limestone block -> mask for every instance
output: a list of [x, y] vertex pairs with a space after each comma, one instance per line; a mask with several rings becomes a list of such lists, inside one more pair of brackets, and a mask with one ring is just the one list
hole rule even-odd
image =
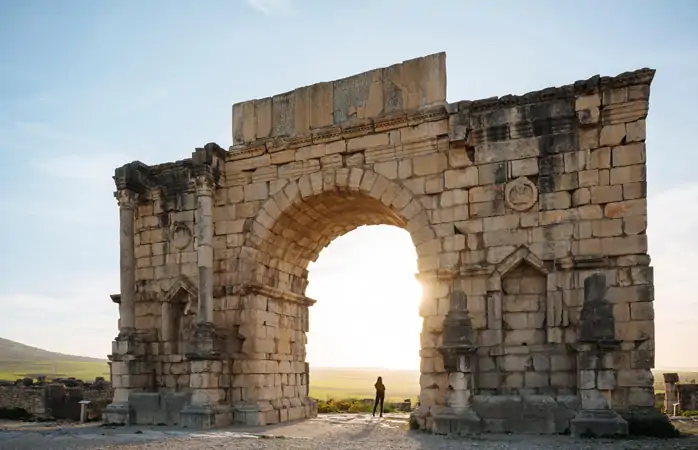
[[616, 381], [616, 372], [613, 370], [599, 370], [597, 373], [597, 388], [601, 390], [606, 390], [606, 391], [615, 389], [617, 384]]
[[626, 322], [630, 321], [630, 303], [619, 303], [614, 305], [613, 306], [613, 314], [615, 322]]
[[633, 142], [641, 142], [645, 141], [646, 137], [646, 124], [644, 119], [640, 120], [626, 124], [626, 142], [630, 143]]
[[609, 409], [608, 402], [606, 398], [599, 390], [595, 389], [588, 389], [586, 390], [581, 390], [579, 391], [582, 409], [587, 410], [602, 410]]
[[654, 381], [653, 373], [649, 370], [643, 369], [624, 369], [617, 371], [617, 383], [619, 387], [631, 387], [652, 388]]
[[413, 172], [415, 176], [421, 176], [439, 174], [447, 167], [447, 158], [445, 154], [441, 153], [435, 153], [432, 154], [413, 157]]
[[460, 169], [446, 170], [444, 175], [445, 177], [445, 189], [454, 189], [477, 186], [478, 184], [478, 167], [473, 166]]
[[587, 165], [587, 169], [607, 169], [611, 168], [611, 159], [612, 153], [610, 147], [601, 147], [603, 148], [594, 149], [590, 151], [589, 156], [589, 160]]
[[[642, 199], [622, 201], [607, 204], [604, 209], [604, 214], [606, 217], [613, 218], [635, 216], [646, 216], [647, 212], [647, 204], [646, 199], [642, 198]], [[616, 188], [621, 186], [612, 186]]]
[[404, 143], [425, 140], [438, 136], [448, 135], [448, 120], [444, 119], [438, 121], [421, 123], [415, 126], [404, 127], [399, 130], [400, 134], [400, 141]]
[[[440, 174], [435, 175], [430, 175], [425, 178], [425, 194], [436, 194], [441, 193], [444, 189], [444, 177]], [[428, 199], [431, 197], [427, 197], [424, 199]]]
[[388, 146], [390, 142], [388, 133], [380, 133], [378, 134], [372, 134], [354, 138], [347, 140], [347, 144], [346, 151], [350, 152], [354, 152], [383, 146]]
[[603, 219], [601, 220], [595, 220], [590, 222], [592, 236], [597, 238], [619, 236], [623, 234], [623, 227], [622, 229], [623, 221], [620, 219]]
[[319, 144], [311, 145], [296, 149], [294, 157], [295, 161], [302, 161], [324, 157], [326, 154], [326, 148], [324, 143]]
[[646, 152], [644, 143], [634, 143], [626, 145], [613, 147], [612, 152], [613, 167], [630, 166], [628, 165], [642, 164], [646, 162]]
[[599, 131], [597, 127], [586, 127], [578, 130], [578, 144], [579, 150], [595, 149], [599, 147]]
[[539, 171], [538, 158], [526, 158], [515, 160], [510, 162], [510, 170], [511, 176], [515, 178], [522, 176], [533, 176], [538, 175]]
[[623, 144], [625, 140], [626, 136], [626, 132], [625, 123], [620, 123], [622, 124], [608, 125], [602, 127], [600, 135], [600, 146], [614, 146]]
[[493, 201], [498, 198], [502, 198], [503, 192], [500, 186], [494, 185], [488, 185], [484, 186], [479, 186], [473, 187], [467, 191], [469, 195], [469, 201], [474, 203], [487, 202]]
[[449, 167], [455, 169], [473, 165], [473, 161], [466, 150], [467, 149], [460, 147], [462, 148], [450, 148], [447, 154], [448, 158]]
[[651, 321], [633, 321], [620, 324], [616, 324], [616, 338], [625, 341], [646, 341], [654, 339], [654, 321], [650, 320]]
[[581, 171], [577, 173], [578, 181], [578, 185], [580, 188], [596, 186], [600, 184], [599, 171], [597, 170], [584, 170], [586, 171]]
[[514, 389], [524, 388], [524, 372], [511, 372], [504, 375], [504, 379], [502, 385], [507, 388]]
[[571, 197], [569, 193], [565, 191], [559, 191], [561, 192], [545, 193], [540, 194], [539, 199], [540, 208], [544, 210], [553, 210], [566, 209], [571, 207]]
[[633, 183], [627, 183], [622, 185], [623, 189], [623, 198], [626, 200], [637, 199], [646, 197], [646, 182], [635, 182]]
[[471, 203], [469, 207], [471, 217], [490, 217], [498, 215], [504, 215], [506, 211], [505, 205], [503, 201], [495, 201], [491, 202]]
[[480, 164], [477, 166], [478, 172], [477, 184], [481, 185], [498, 184], [503, 183], [506, 179], [507, 164], [503, 161], [494, 163], [488, 164]]
[[618, 202], [623, 200], [622, 186], [618, 185], [614, 185], [612, 186], [594, 186], [590, 187], [591, 201], [593, 203], [603, 204], [613, 202]]
[[601, 98], [599, 94], [594, 94], [588, 95], [578, 97], [575, 101], [575, 111], [581, 111], [587, 109], [593, 108], [597, 108], [601, 106]]
[[655, 403], [654, 389], [650, 387], [632, 387], [627, 390], [627, 401], [628, 405], [638, 407], [653, 407]]
[[526, 388], [544, 388], [550, 386], [550, 377], [549, 373], [545, 372], [524, 372], [524, 384]]
[[632, 236], [620, 237], [610, 237], [601, 239], [601, 249], [602, 253], [608, 256], [638, 254], [647, 253], [647, 235], [630, 235]]
[[643, 164], [636, 164], [638, 165], [633, 165], [621, 167], [617, 167], [610, 170], [610, 178], [609, 180], [610, 184], [622, 184], [638, 182], [646, 182], [646, 166]]

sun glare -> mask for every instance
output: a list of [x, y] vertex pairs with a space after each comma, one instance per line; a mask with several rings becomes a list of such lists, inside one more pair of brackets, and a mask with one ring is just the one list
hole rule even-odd
[[308, 334], [307, 359], [312, 367], [373, 367], [419, 370], [419, 337], [422, 321], [417, 312], [422, 289], [414, 276], [417, 271], [417, 255], [408, 232], [397, 227], [380, 225], [362, 227], [336, 239], [322, 251], [317, 261], [309, 266], [309, 284], [306, 295], [318, 301], [310, 310], [310, 330]]

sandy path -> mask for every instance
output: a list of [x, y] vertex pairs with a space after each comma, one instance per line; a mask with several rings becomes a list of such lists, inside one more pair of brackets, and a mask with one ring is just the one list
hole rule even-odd
[[0, 424], [0, 450], [57, 450], [110, 449], [117, 450], [146, 449], [150, 450], [269, 449], [297, 450], [324, 449], [350, 450], [357, 449], [415, 450], [476, 449], [563, 449], [576, 450], [596, 449], [613, 450], [680, 450], [698, 450], [698, 437], [664, 440], [574, 440], [567, 436], [511, 436], [489, 435], [474, 439], [451, 438], [407, 431], [407, 416], [394, 414], [378, 419], [365, 414], [345, 414], [341, 415], [323, 415], [316, 419], [265, 428], [246, 428], [240, 427], [224, 430], [196, 432], [160, 427], [120, 427], [110, 428], [93, 425], [60, 427], [53, 425], [15, 424]]

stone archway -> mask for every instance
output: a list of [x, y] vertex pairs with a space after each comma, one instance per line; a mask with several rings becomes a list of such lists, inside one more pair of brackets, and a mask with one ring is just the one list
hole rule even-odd
[[[241, 252], [250, 257], [240, 261], [238, 283], [254, 293], [255, 303], [267, 306], [267, 312], [276, 311], [280, 313], [278, 324], [271, 328], [244, 326], [242, 349], [249, 361], [269, 361], [269, 350], [273, 348], [280, 364], [287, 359], [294, 362], [305, 363], [306, 334], [309, 330], [309, 308], [315, 301], [304, 296], [307, 283], [307, 265], [318, 257], [320, 251], [336, 238], [364, 225], [393, 225], [408, 230], [420, 256], [426, 257], [434, 254], [426, 243], [437, 238], [435, 232], [429, 223], [427, 213], [408, 188], [368, 169], [352, 168], [341, 170], [331, 169], [305, 175], [281, 184], [275, 193], [271, 193], [252, 222], [251, 231]], [[282, 397], [277, 400], [255, 396], [255, 392], [244, 391], [244, 400], [258, 405], [267, 401], [273, 406], [276, 400], [299, 404], [305, 408], [271, 409], [263, 420], [266, 424], [275, 421], [277, 414], [291, 414], [289, 420], [314, 414], [314, 402], [308, 399], [308, 364], [292, 364], [285, 378], [296, 378], [299, 383], [281, 383]], [[250, 377], [252, 373], [232, 375]]]
[[[419, 427], [441, 433], [495, 431], [585, 434], [587, 428], [627, 433], [628, 421], [654, 418], [651, 366], [654, 358], [653, 283], [647, 247], [645, 122], [653, 70], [644, 69], [612, 77], [597, 77], [520, 96], [446, 103], [445, 54], [439, 54], [233, 106], [233, 146], [227, 151], [213, 143], [196, 150], [190, 159], [150, 167], [135, 161], [115, 171], [120, 215], [120, 332], [113, 344], [114, 401], [105, 414], [107, 421], [126, 422], [145, 420], [139, 405], [168, 405], [157, 395], [142, 396], [154, 367], [159, 386], [189, 382], [176, 401], [176, 421], [200, 428], [230, 423], [267, 424], [313, 416], [317, 410], [309, 398], [305, 343], [308, 327], [307, 266], [331, 240], [363, 224], [392, 224], [408, 230], [415, 245], [423, 296], [418, 313], [423, 319], [420, 354], [420, 407], [412, 416]], [[169, 310], [161, 308], [170, 288], [183, 276], [197, 284], [195, 322], [184, 356], [171, 354], [159, 338]]]
[[437, 238], [423, 207], [408, 188], [368, 169], [353, 168], [337, 170], [330, 169], [304, 175], [298, 179], [285, 182], [271, 195], [254, 219], [245, 247], [255, 253], [259, 269], [265, 272], [262, 277], [266, 284], [303, 295], [307, 281], [305, 277], [308, 263], [316, 260], [320, 251], [336, 238], [364, 225], [393, 225], [408, 230], [419, 254], [426, 256], [424, 243]]

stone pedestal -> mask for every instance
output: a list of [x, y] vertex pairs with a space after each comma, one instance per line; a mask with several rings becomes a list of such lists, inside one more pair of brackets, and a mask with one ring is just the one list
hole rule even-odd
[[474, 388], [473, 374], [474, 368], [474, 356], [477, 349], [471, 342], [472, 328], [465, 295], [462, 291], [454, 291], [451, 297], [450, 310], [444, 321], [444, 343], [440, 350], [444, 359], [444, 367], [448, 373], [449, 389], [446, 399], [447, 406], [433, 406], [431, 410], [432, 420], [432, 432], [439, 434], [448, 434], [461, 435], [478, 434], [483, 431], [483, 421], [472, 408], [472, 400]]
[[130, 418], [130, 408], [127, 401], [120, 403], [112, 403], [108, 405], [102, 412], [102, 419], [103, 423], [108, 424], [128, 425], [131, 423]]
[[221, 381], [224, 375], [223, 364], [220, 358], [220, 340], [212, 323], [198, 323], [188, 344], [186, 356], [189, 360], [190, 372], [191, 403], [181, 411], [181, 421], [184, 426], [196, 429], [204, 429], [232, 424], [232, 414], [231, 407], [225, 404], [226, 398], [226, 393]]
[[610, 357], [620, 346], [620, 341], [615, 339], [615, 325], [612, 306], [606, 297], [607, 288], [605, 276], [599, 272], [584, 279], [584, 302], [580, 317], [578, 329], [577, 363], [578, 375], [577, 385], [581, 403], [581, 408], [570, 424], [571, 435], [575, 437], [608, 437], [625, 436], [629, 434], [628, 422], [612, 409], [611, 398], [613, 390], [617, 387], [616, 372], [614, 366], [603, 361], [613, 361]]
[[609, 409], [604, 409], [588, 410], [582, 409], [571, 422], [571, 435], [574, 437], [607, 437], [624, 436], [628, 435], [629, 430], [627, 421], [614, 411]]
[[180, 412], [181, 423], [183, 427], [199, 430], [203, 430], [218, 427], [226, 426], [232, 423], [232, 413], [231, 408], [221, 405], [217, 406], [207, 405], [189, 405]]
[[123, 329], [112, 343], [112, 354], [108, 356], [111, 361], [110, 367], [111, 371], [111, 381], [114, 388], [114, 395], [111, 403], [105, 409], [102, 416], [105, 423], [126, 425], [131, 423], [131, 411], [129, 403], [129, 397], [132, 392], [142, 388], [142, 378], [135, 368], [138, 364], [133, 364], [137, 361], [141, 361], [146, 352], [145, 345], [141, 340], [137, 333]]
[[436, 434], [463, 435], [480, 434], [483, 430], [482, 420], [473, 409], [468, 409], [459, 411], [449, 407], [434, 406], [431, 411], [432, 415], [432, 431]]

